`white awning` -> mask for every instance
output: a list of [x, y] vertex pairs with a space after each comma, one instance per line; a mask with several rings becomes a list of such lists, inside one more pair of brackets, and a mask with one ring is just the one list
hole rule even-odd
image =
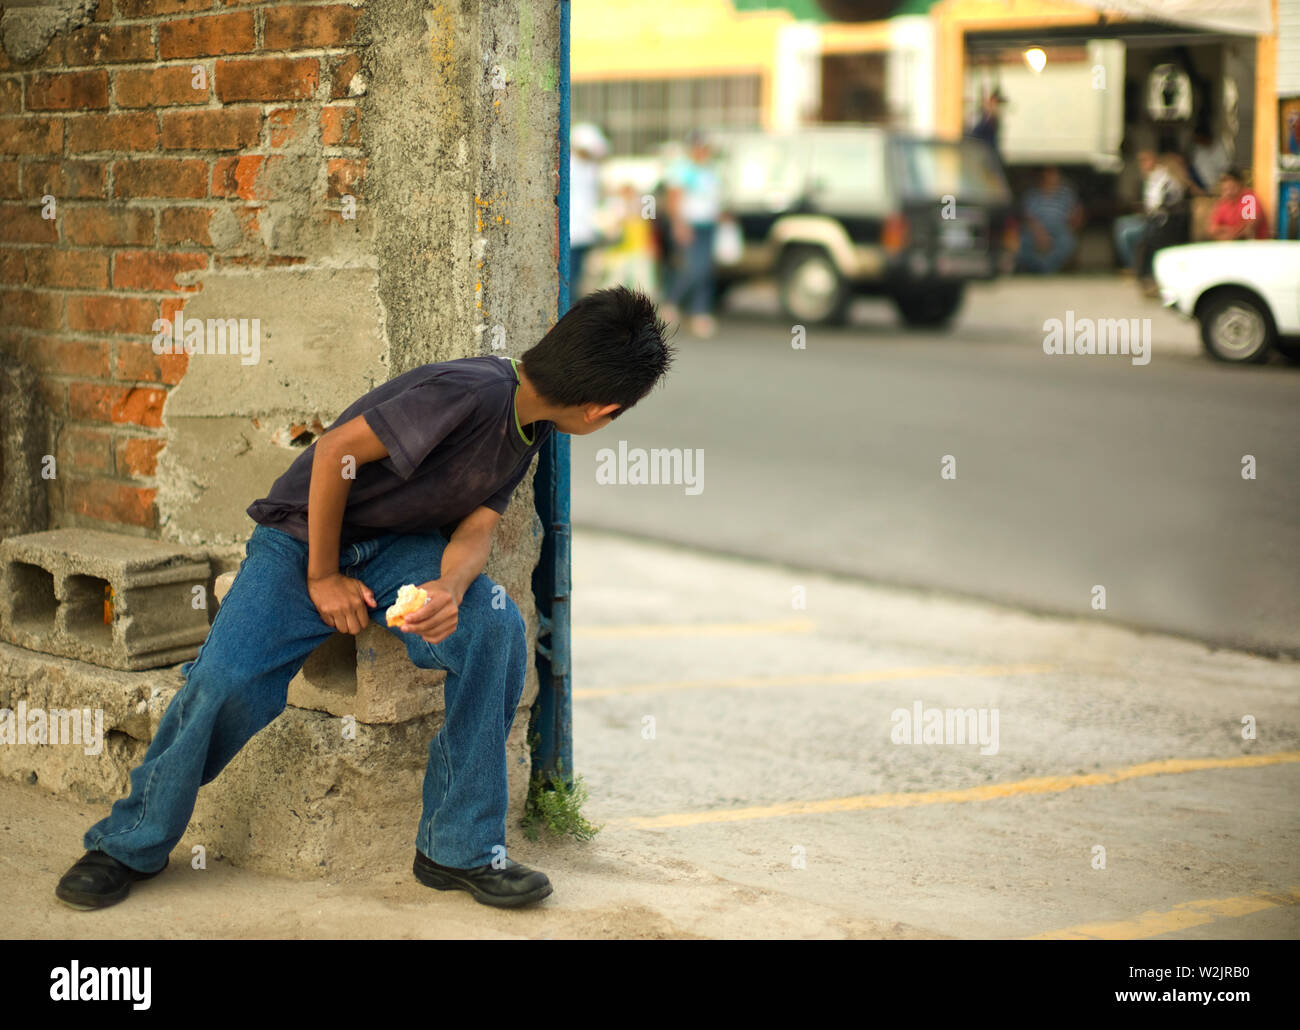
[[1271, 35], [1274, 30], [1270, 0], [1072, 0], [1077, 3], [1104, 12], [1118, 13], [1134, 19], [1168, 22], [1201, 29], [1235, 34], [1258, 35]]

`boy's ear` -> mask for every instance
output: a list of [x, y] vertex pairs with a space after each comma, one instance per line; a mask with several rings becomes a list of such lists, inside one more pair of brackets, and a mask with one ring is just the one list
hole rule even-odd
[[594, 422], [618, 410], [621, 405], [615, 404], [602, 405], [594, 404], [585, 405], [585, 419], [589, 422]]

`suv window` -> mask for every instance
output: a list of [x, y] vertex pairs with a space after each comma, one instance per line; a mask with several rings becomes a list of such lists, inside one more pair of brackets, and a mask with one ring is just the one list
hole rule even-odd
[[815, 207], [829, 214], [865, 214], [888, 213], [890, 201], [890, 193], [885, 156], [886, 137], [881, 132], [865, 131], [860, 133], [819, 135], [812, 138], [813, 157], [810, 184], [810, 194]]
[[727, 155], [723, 165], [724, 191], [730, 203], [744, 209], [760, 209], [779, 210], [796, 204], [803, 190], [807, 150], [794, 145], [790, 139], [772, 136], [750, 136], [742, 139], [719, 140], [719, 146]]
[[1009, 204], [1011, 196], [1002, 173], [990, 148], [980, 141], [970, 140], [955, 142], [904, 139], [897, 141], [902, 187], [908, 199], [936, 199], [945, 195], [952, 195], [961, 203]]

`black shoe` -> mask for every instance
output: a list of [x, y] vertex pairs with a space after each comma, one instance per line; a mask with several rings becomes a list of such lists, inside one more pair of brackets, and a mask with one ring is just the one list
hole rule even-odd
[[94, 850], [88, 852], [65, 873], [55, 890], [56, 897], [69, 906], [81, 910], [97, 909], [117, 903], [127, 898], [132, 882], [150, 879], [164, 870], [167, 865], [152, 873], [138, 872], [102, 851]]
[[552, 893], [552, 886], [546, 875], [507, 858], [503, 868], [498, 869], [489, 864], [467, 869], [461, 869], [443, 866], [433, 862], [417, 849], [413, 870], [416, 877], [421, 883], [439, 890], [466, 890], [480, 903], [498, 907], [516, 907], [543, 899]]

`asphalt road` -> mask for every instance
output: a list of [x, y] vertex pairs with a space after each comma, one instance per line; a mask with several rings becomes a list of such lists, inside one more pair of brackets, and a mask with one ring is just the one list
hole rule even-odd
[[[848, 328], [808, 330], [804, 349], [791, 347], [792, 332], [761, 289], [737, 298], [711, 341], [678, 334], [679, 358], [666, 385], [604, 431], [572, 441], [574, 523], [898, 585], [937, 589], [1049, 613], [1085, 616], [1268, 653], [1300, 651], [1300, 371], [1279, 361], [1256, 367], [1221, 366], [1200, 355], [1194, 327], [1115, 280], [1012, 280], [975, 290], [952, 331], [917, 333], [900, 330], [888, 305], [861, 300]], [[1080, 317], [1151, 317], [1154, 357], [1143, 366], [1122, 355], [1047, 355], [1043, 351], [1044, 317], [1063, 318], [1067, 308]], [[682, 448], [703, 455], [703, 478], [689, 484], [598, 483], [604, 447], [616, 454], [622, 440], [628, 448]], [[956, 478], [940, 476], [945, 455], [955, 459]], [[1256, 479], [1241, 475], [1246, 455], [1255, 457]]]

